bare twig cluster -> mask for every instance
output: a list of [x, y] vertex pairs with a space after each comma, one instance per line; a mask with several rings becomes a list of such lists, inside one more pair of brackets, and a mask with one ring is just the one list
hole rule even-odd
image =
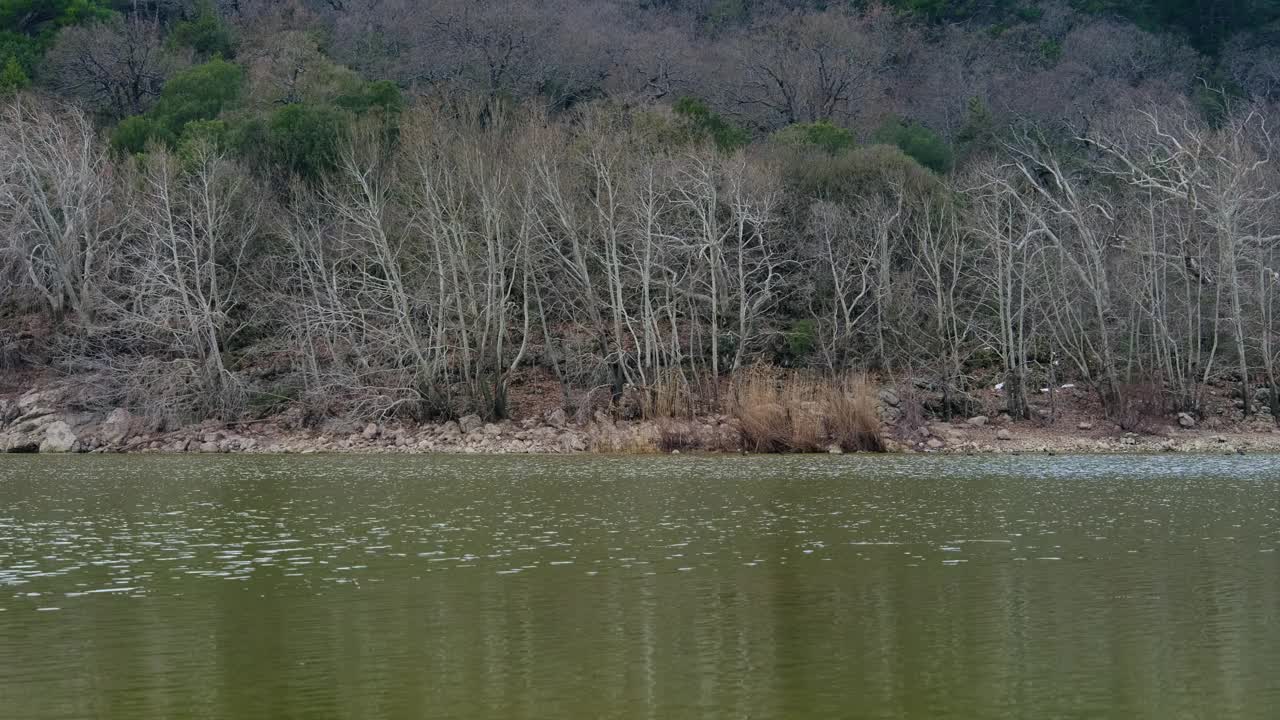
[[766, 143], [732, 152], [672, 138], [671, 117], [600, 102], [551, 118], [544, 109], [481, 97], [476, 107], [423, 103], [406, 112], [392, 141], [382, 125], [358, 131], [342, 145], [335, 172], [279, 196], [209, 142], [184, 143], [179, 154], [156, 147], [140, 159], [113, 157], [80, 111], [19, 96], [0, 109], [0, 271], [7, 298], [39, 309], [58, 324], [65, 367], [98, 375], [104, 402], [122, 402], [168, 416], [235, 416], [261, 392], [301, 402], [314, 412], [385, 416], [508, 415], [511, 379], [525, 368], [540, 367], [558, 381], [565, 404], [658, 416], [688, 416], [734, 404], [758, 445], [875, 444], [865, 389], [846, 388], [814, 418], [791, 412], [783, 397], [742, 403], [742, 393], [766, 392], [748, 377], [724, 399], [720, 381], [762, 361], [830, 370], [877, 369], [904, 374], [941, 389], [940, 415], [971, 412], [975, 382], [1001, 383], [1010, 416], [1026, 416], [1028, 393], [1066, 381], [1088, 384], [1115, 419], [1152, 404], [1193, 413], [1201, 408], [1205, 381], [1226, 376], [1239, 385], [1244, 413], [1257, 412], [1257, 384], [1272, 388], [1266, 400], [1279, 417], [1280, 179], [1274, 160], [1273, 110], [1258, 105], [1213, 126], [1178, 108], [1119, 114], [1072, 138], [1023, 133], [953, 176], [937, 176], [889, 146], [862, 147], [842, 154]]

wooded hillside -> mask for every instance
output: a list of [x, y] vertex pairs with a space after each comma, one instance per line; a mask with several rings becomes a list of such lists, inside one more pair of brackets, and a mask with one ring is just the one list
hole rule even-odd
[[506, 417], [510, 378], [533, 371], [554, 379], [567, 409], [606, 407], [618, 413], [697, 412], [717, 404], [722, 380], [755, 363], [836, 371], [863, 369], [925, 379], [942, 394], [941, 414], [969, 413], [968, 387], [1002, 382], [1010, 416], [1026, 416], [1028, 388], [1069, 380], [1093, 387], [1110, 417], [1200, 409], [1207, 380], [1235, 382], [1244, 414], [1280, 411], [1280, 171], [1274, 158], [1280, 89], [1280, 2], [1273, 0], [823, 3], [812, 0], [221, 0], [0, 0], [0, 368], [46, 368], [85, 380], [85, 406], [126, 406], [172, 423], [304, 407], [309, 415], [449, 417], [470, 412]]

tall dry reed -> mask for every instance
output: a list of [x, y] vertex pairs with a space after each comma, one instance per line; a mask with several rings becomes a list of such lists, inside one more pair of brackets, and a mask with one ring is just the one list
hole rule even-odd
[[885, 448], [872, 389], [863, 377], [855, 375], [834, 378], [793, 371], [781, 371], [768, 367], [756, 367], [740, 372], [735, 379], [729, 399], [729, 412], [737, 419], [744, 449], [753, 452], [771, 453], [820, 451], [835, 444], [845, 451], [883, 452]]

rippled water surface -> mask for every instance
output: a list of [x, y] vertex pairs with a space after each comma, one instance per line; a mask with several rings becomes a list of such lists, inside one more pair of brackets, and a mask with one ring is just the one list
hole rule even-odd
[[11, 456], [0, 458], [0, 716], [3, 720], [205, 718], [1278, 718], [1280, 705], [1280, 459], [1267, 457], [995, 458], [724, 457], [564, 458]]

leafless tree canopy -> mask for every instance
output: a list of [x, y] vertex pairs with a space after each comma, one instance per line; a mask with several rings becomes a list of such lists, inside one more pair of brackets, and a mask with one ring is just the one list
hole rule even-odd
[[[1280, 176], [1276, 144], [1278, 72], [1263, 34], [1227, 41], [1211, 78], [1206, 59], [1177, 38], [1046, 2], [1040, 19], [995, 30], [979, 23], [925, 24], [884, 9], [781, 2], [726, 20], [724, 4], [548, 0], [235, 0], [216, 5], [241, 42], [234, 60], [245, 84], [233, 101], [203, 115], [209, 135], [178, 132], [123, 153], [112, 150], [101, 125], [146, 111], [193, 52], [160, 39], [163, 24], [197, 16], [192, 3], [144, 3], [126, 18], [60, 29], [35, 92], [10, 94], [0, 102], [0, 303], [48, 318], [57, 335], [50, 354], [61, 369], [92, 374], [105, 402], [127, 403], [167, 417], [235, 417], [262, 395], [291, 400], [313, 412], [387, 416], [508, 415], [511, 385], [527, 370], [553, 377], [566, 406], [590, 397], [619, 411], [644, 411], [660, 386], [718, 380], [755, 363], [879, 369], [943, 388], [942, 414], [968, 413], [975, 383], [1003, 383], [1008, 414], [1026, 416], [1030, 394], [1064, 381], [1090, 386], [1111, 417], [1125, 419], [1140, 385], [1171, 409], [1200, 411], [1208, 380], [1231, 381], [1245, 413], [1280, 410]], [[300, 154], [329, 141], [314, 172], [295, 176], [255, 155], [286, 144]], [[358, 95], [371, 79], [390, 79], [408, 99], [405, 108], [362, 114]], [[885, 120], [896, 117], [962, 161], [930, 166], [915, 137], [884, 140]], [[305, 124], [311, 109], [346, 125]], [[698, 97], [697, 117], [676, 102]]]
[[1239, 381], [1248, 405], [1253, 380], [1275, 387], [1280, 293], [1280, 177], [1274, 164], [1273, 110], [1258, 105], [1213, 128], [1185, 108], [1121, 112], [1072, 140], [1072, 156], [1029, 131], [952, 178], [924, 174], [894, 149], [855, 156], [881, 168], [875, 183], [849, 195], [817, 197], [797, 191], [796, 167], [815, 163], [767, 147], [727, 154], [708, 146], [666, 144], [660, 125], [603, 104], [582, 108], [569, 120], [551, 120], [543, 107], [502, 105], [482, 121], [423, 104], [404, 117], [399, 148], [390, 156], [374, 130], [358, 133], [343, 146], [337, 171], [320, 186], [302, 184], [277, 208], [246, 173], [212, 145], [196, 144], [181, 158], [159, 150], [124, 166], [111, 161], [81, 114], [21, 100], [8, 103], [0, 141], [6, 171], [0, 178], [7, 274], [79, 337], [75, 366], [101, 373], [118, 398], [167, 397], [168, 407], [203, 415], [233, 415], [244, 405], [250, 382], [238, 367], [237, 337], [253, 328], [270, 334], [307, 401], [328, 410], [429, 415], [475, 410], [501, 417], [511, 374], [531, 362], [555, 372], [567, 393], [598, 386], [615, 399], [673, 377], [724, 374], [784, 351], [798, 318], [812, 318], [810, 362], [837, 368], [867, 366], [935, 373], [961, 412], [975, 359], [994, 353], [1015, 416], [1048, 370], [1094, 386], [1105, 405], [1119, 414], [1134, 380], [1158, 380], [1178, 408], [1197, 409], [1205, 379], [1227, 373]]
[[61, 94], [80, 100], [85, 107], [117, 119], [147, 111], [159, 95], [165, 80], [179, 63], [178, 58], [163, 47], [160, 28], [156, 23], [141, 18], [132, 18], [83, 27], [71, 27], [62, 32], [49, 56], [49, 80]]

